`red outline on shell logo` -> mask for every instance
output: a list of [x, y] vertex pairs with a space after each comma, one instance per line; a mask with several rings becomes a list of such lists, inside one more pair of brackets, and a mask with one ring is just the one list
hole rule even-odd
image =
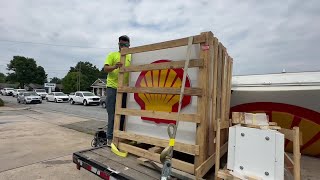
[[[168, 69], [160, 70], [142, 71], [139, 76], [136, 82], [135, 87], [173, 87], [180, 88], [182, 83], [183, 76], [184, 70], [181, 68], [177, 69]], [[179, 104], [179, 95], [159, 94], [148, 94], [134, 93], [134, 100], [138, 103], [142, 110], [150, 110], [168, 112], [177, 112]], [[173, 120], [162, 119], [145, 117], [141, 117], [142, 120], [152, 121], [156, 123], [163, 123], [167, 124], [172, 123], [174, 124], [177, 123]], [[191, 96], [184, 96], [182, 100], [181, 109], [182, 109], [191, 103]], [[185, 87], [191, 87], [190, 78], [187, 75]], [[151, 63], [151, 64], [167, 62], [172, 62], [169, 60], [158, 60]]]

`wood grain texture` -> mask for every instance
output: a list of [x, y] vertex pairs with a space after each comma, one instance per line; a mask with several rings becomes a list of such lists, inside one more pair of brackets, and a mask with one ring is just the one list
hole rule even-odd
[[[148, 64], [133, 66], [124, 67], [120, 69], [120, 72], [136, 72], [147, 71], [156, 70], [171, 69], [184, 68], [185, 60], [182, 60], [178, 61], [166, 62], [160, 63]], [[199, 67], [203, 67], [203, 59], [191, 59], [189, 62], [189, 68]]]
[[[158, 50], [171, 48], [188, 45], [188, 37], [185, 38], [168, 41], [152, 44], [136, 47], [124, 49], [121, 50], [121, 55], [131, 54]], [[193, 36], [193, 44], [198, 44], [204, 42], [205, 42], [206, 38], [204, 34], [199, 35]]]
[[301, 169], [300, 165], [301, 161], [300, 144], [299, 140], [300, 138], [299, 131], [299, 127], [294, 127], [293, 129], [294, 133], [293, 150], [293, 154], [294, 170], [294, 180], [300, 180], [301, 178]]
[[[122, 107], [122, 105], [123, 93], [119, 92], [117, 92], [116, 102], [116, 106], [115, 109], [123, 108]], [[114, 123], [114, 130], [119, 130], [120, 128], [120, 123], [121, 115], [117, 114], [115, 114]], [[118, 77], [118, 88], [120, 88], [124, 87], [124, 73], [119, 72]], [[114, 142], [115, 146], [118, 146], [119, 142], [119, 139], [117, 137], [113, 137], [113, 144]], [[124, 55], [122, 55], [120, 59], [120, 62], [123, 64], [125, 64], [126, 56]]]
[[[209, 56], [209, 52], [210, 51], [201, 49], [200, 52], [200, 59], [204, 59], [204, 64], [203, 68], [199, 68], [199, 72], [198, 79], [199, 86], [203, 91], [202, 97], [198, 97], [198, 100], [197, 105], [198, 103], [197, 111], [200, 116], [200, 124], [198, 124], [196, 131], [196, 144], [200, 146], [200, 151], [198, 156], [195, 156], [195, 167], [197, 167], [205, 161], [208, 155], [208, 140], [207, 142], [208, 134], [208, 101], [209, 98], [208, 93], [208, 67], [210, 58]], [[201, 47], [209, 44], [209, 40], [212, 38], [212, 34], [206, 33], [202, 33], [200, 34], [206, 37], [206, 38], [205, 42], [200, 44]]]
[[[216, 161], [215, 162], [216, 154], [214, 154], [212, 155], [196, 169], [195, 173], [196, 177], [202, 177], [212, 168]], [[228, 148], [228, 143], [226, 143], [222, 146], [221, 146], [219, 155], [217, 156], [221, 157], [219, 159], [227, 152]]]
[[[164, 119], [173, 120], [177, 120], [178, 118], [178, 113], [174, 112], [166, 112], [147, 110], [128, 109], [122, 108], [120, 108], [116, 110], [116, 114], [118, 114], [130, 116], [135, 116], [146, 117]], [[189, 122], [200, 123], [200, 115], [198, 114], [180, 114], [180, 121]]]
[[[134, 93], [153, 94], [166, 94], [179, 95], [180, 93], [180, 88], [156, 87], [119, 87], [118, 90], [118, 92]], [[202, 92], [203, 90], [199, 88], [185, 88], [185, 90], [184, 95], [197, 96], [202, 96]]]
[[[169, 140], [161, 139], [148, 136], [140, 135], [128, 132], [118, 131], [114, 131], [114, 136], [118, 137], [121, 139], [125, 139], [139, 142], [153, 145], [163, 147], [167, 147], [169, 144]], [[175, 142], [174, 150], [178, 151], [192, 155], [198, 155], [199, 153], [199, 147], [198, 145], [194, 145], [177, 142]]]
[[[118, 147], [119, 147], [120, 150], [128, 152], [135, 155], [149, 159], [156, 162], [160, 163], [160, 154], [153, 153], [143, 149], [130, 145], [120, 142]], [[177, 159], [172, 159], [172, 164], [174, 168], [187, 172], [191, 174], [194, 174], [194, 165]]]

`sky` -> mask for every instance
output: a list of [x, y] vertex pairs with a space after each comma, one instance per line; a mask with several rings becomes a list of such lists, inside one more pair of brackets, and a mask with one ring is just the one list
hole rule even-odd
[[233, 75], [280, 73], [284, 68], [287, 72], [310, 71], [320, 71], [319, 53], [320, 41], [320, 1], [316, 0], [301, 1], [297, 0], [246, 0], [242, 1], [236, 0], [163, 0], [159, 1], [147, 0], [92, 0], [88, 1], [80, 0], [0, 0], [0, 72], [7, 73], [6, 66], [12, 58], [16, 55], [34, 58], [39, 66], [44, 66], [49, 78], [56, 77], [63, 78], [71, 66], [75, 66], [78, 61], [88, 61], [102, 69], [107, 54], [117, 50], [117, 38], [121, 35], [125, 34], [131, 37], [131, 47], [143, 45], [196, 35], [206, 31], [211, 31], [228, 50], [234, 61], [233, 70]]

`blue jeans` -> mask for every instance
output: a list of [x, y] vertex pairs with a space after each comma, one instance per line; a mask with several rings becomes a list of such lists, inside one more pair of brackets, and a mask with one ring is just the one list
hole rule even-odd
[[[108, 120], [107, 135], [107, 139], [113, 139], [114, 120], [115, 113], [116, 97], [117, 93], [117, 89], [111, 88], [108, 87], [106, 91], [106, 108], [108, 115]], [[123, 93], [122, 106], [122, 108], [126, 108], [127, 93]], [[124, 126], [125, 116], [123, 115], [121, 115], [120, 122], [120, 130], [123, 130]]]

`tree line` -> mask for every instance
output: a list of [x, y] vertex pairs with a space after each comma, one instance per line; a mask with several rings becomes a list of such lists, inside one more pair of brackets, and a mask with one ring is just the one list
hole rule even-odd
[[[18, 83], [20, 88], [28, 84], [33, 83], [42, 85], [47, 82], [47, 74], [42, 66], [38, 66], [35, 60], [31, 58], [20, 56], [13, 56], [13, 58], [7, 65], [7, 69], [10, 72], [6, 75], [0, 72], [0, 83]], [[71, 67], [65, 77], [61, 79], [57, 77], [53, 77], [50, 82], [51, 83], [62, 84], [64, 93], [74, 92], [78, 90], [80, 83], [80, 90], [90, 90], [93, 82], [98, 78], [106, 78], [107, 74], [103, 70], [103, 68], [99, 70], [96, 66], [91, 63], [87, 61], [80, 61], [73, 67]]]

